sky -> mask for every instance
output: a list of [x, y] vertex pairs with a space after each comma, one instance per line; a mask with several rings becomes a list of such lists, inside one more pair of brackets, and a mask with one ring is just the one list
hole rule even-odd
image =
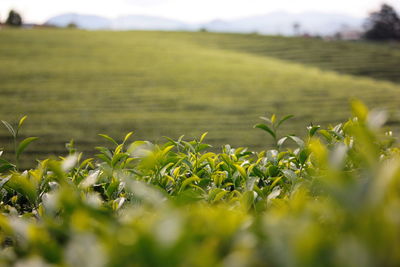
[[[215, 19], [231, 19], [255, 15], [265, 14], [270, 12], [283, 11], [293, 13], [297, 13], [309, 11], [316, 11], [330, 13], [337, 13], [351, 15], [358, 17], [365, 17], [370, 12], [377, 9], [383, 2], [382, 0], [0, 0], [0, 20], [4, 20], [9, 10], [14, 9], [20, 12], [26, 22], [42, 23], [51, 17], [57, 15], [70, 12], [84, 14], [98, 15], [110, 18], [114, 18], [123, 15], [128, 15], [135, 14], [160, 16], [194, 23], [207, 21]], [[395, 7], [398, 12], [400, 12], [400, 0], [386, 0], [385, 2]]]

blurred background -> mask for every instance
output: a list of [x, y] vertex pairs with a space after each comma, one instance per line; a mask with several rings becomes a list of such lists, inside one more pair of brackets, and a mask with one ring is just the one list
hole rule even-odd
[[[272, 141], [266, 134], [252, 128], [260, 121], [259, 117], [276, 113], [280, 116], [292, 114], [296, 117], [282, 129], [282, 134], [304, 135], [308, 124], [332, 125], [349, 117], [348, 99], [359, 98], [373, 108], [386, 109], [391, 113], [390, 127], [399, 129], [398, 105], [400, 101], [400, 1], [355, 0], [351, 1], [283, 0], [279, 1], [243, 0], [232, 1], [190, 0], [129, 0], [99, 1], [1, 0], [0, 7], [0, 119], [15, 123], [24, 115], [29, 115], [20, 137], [35, 136], [41, 137], [24, 155], [24, 164], [53, 155], [62, 155], [66, 153], [65, 143], [74, 138], [78, 150], [90, 155], [104, 141], [96, 134], [105, 133], [119, 140], [129, 131], [134, 131], [136, 140], [164, 142], [164, 135], [175, 139], [184, 134], [187, 139], [198, 137], [204, 132], [209, 132], [207, 140], [218, 151], [222, 145], [242, 146], [260, 150], [268, 147]], [[8, 155], [12, 151], [11, 138], [5, 127], [0, 129], [0, 146]]]

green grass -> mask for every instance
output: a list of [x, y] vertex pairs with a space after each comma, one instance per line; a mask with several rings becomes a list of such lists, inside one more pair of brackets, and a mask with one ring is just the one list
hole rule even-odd
[[[329, 43], [324, 41], [250, 35], [197, 33], [149, 32], [91, 32], [75, 30], [2, 30], [0, 34], [0, 111], [1, 119], [13, 121], [25, 114], [30, 117], [22, 134], [41, 138], [29, 151], [32, 157], [44, 158], [52, 153], [59, 154], [65, 152], [64, 143], [72, 138], [78, 140], [78, 150], [89, 152], [101, 139], [96, 133], [106, 133], [120, 140], [126, 132], [133, 130], [136, 138], [161, 142], [161, 136], [179, 137], [183, 133], [189, 138], [208, 131], [208, 141], [214, 145], [228, 143], [234, 146], [245, 144], [254, 149], [264, 148], [272, 141], [252, 127], [264, 113], [293, 114], [298, 115], [285, 131], [300, 134], [305, 133], [304, 125], [312, 122], [324, 124], [336, 122], [347, 118], [349, 97], [357, 97], [374, 107], [385, 107], [392, 111], [399, 106], [400, 85], [396, 83], [346, 75], [320, 69], [338, 70], [340, 64], [349, 64], [349, 69], [358, 70], [363, 67], [374, 70], [375, 76], [393, 72], [393, 64], [399, 64], [399, 48], [381, 45], [350, 43]], [[348, 57], [338, 52], [345, 51], [342, 46], [349, 47], [349, 53], [360, 61], [349, 58], [349, 63], [342, 62], [339, 58]], [[1, 129], [1, 146], [10, 149], [6, 129]], [[377, 55], [381, 53], [381, 64], [377, 64]], [[330, 61], [324, 60], [323, 53], [330, 56]], [[304, 47], [317, 47], [319, 52]]]

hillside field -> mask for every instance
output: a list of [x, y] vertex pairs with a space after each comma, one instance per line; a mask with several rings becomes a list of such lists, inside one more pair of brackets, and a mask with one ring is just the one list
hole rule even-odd
[[[75, 138], [79, 151], [91, 152], [102, 140], [97, 134], [102, 132], [120, 140], [128, 131], [134, 131], [136, 140], [162, 141], [162, 136], [177, 138], [183, 134], [189, 138], [198, 136], [208, 131], [207, 142], [217, 146], [228, 143], [233, 146], [246, 145], [253, 149], [266, 148], [271, 141], [266, 134], [254, 129], [253, 125], [260, 122], [259, 116], [272, 113], [297, 115], [288, 128], [284, 128], [283, 133], [295, 133], [302, 136], [305, 132], [304, 125], [311, 123], [326, 125], [347, 119], [349, 113], [348, 99], [354, 97], [362, 99], [371, 107], [386, 108], [393, 113], [391, 124], [396, 127], [398, 120], [395, 115], [400, 98], [400, 46], [392, 44], [381, 45], [362, 43], [329, 42], [318, 40], [250, 35], [176, 32], [118, 32], [48, 29], [42, 30], [0, 30], [0, 119], [15, 122], [24, 115], [29, 116], [21, 136], [39, 136], [40, 140], [28, 150], [26, 157], [43, 158], [51, 154], [61, 154], [65, 152], [65, 143]], [[0, 147], [10, 150], [10, 138], [5, 128], [0, 128]]]

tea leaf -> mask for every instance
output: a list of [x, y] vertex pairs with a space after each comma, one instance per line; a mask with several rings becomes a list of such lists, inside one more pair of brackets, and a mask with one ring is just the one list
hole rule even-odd
[[105, 134], [97, 134], [100, 136], [109, 141], [117, 146], [118, 146], [118, 144], [114, 139], [109, 136]]
[[30, 144], [34, 141], [40, 139], [37, 137], [29, 137], [20, 142], [17, 148], [16, 153], [16, 157], [19, 158], [21, 154], [29, 145]]
[[294, 117], [294, 115], [288, 115], [286, 116], [279, 121], [277, 125], [277, 128], [286, 121]]
[[263, 130], [269, 133], [272, 137], [276, 138], [276, 135], [274, 131], [270, 129], [267, 125], [263, 124], [258, 124], [254, 126], [254, 128], [258, 128]]
[[25, 116], [23, 116], [20, 120], [18, 124], [18, 129], [20, 129], [24, 122], [27, 118], [26, 114]]
[[2, 120], [2, 122], [6, 128], [7, 128], [10, 133], [14, 138], [16, 137], [16, 133], [13, 127], [6, 121]]

